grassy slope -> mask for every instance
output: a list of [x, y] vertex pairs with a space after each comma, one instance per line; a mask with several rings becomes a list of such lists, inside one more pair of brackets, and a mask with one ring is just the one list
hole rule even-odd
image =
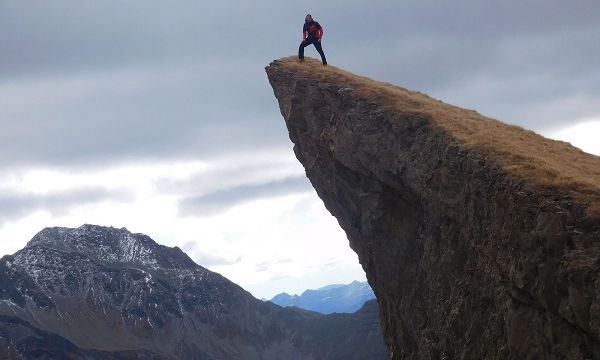
[[429, 118], [431, 126], [442, 128], [452, 136], [458, 144], [494, 160], [512, 176], [533, 184], [545, 191], [554, 191], [572, 198], [581, 203], [588, 205], [587, 213], [592, 216], [600, 216], [600, 157], [586, 153], [566, 142], [551, 140], [517, 126], [509, 125], [481, 115], [474, 111], [464, 109], [443, 103], [424, 94], [356, 75], [332, 66], [322, 66], [319, 61], [307, 58], [302, 64], [294, 57], [280, 59], [283, 65], [303, 77], [354, 89], [354, 96], [377, 103], [385, 110], [423, 114]]

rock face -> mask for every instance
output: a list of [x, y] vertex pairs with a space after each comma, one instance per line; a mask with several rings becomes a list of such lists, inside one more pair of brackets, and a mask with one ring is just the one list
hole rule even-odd
[[378, 300], [385, 339], [393, 359], [600, 359], [600, 201], [600, 158], [585, 153], [565, 143], [548, 140], [533, 133], [482, 116], [473, 111], [456, 108], [419, 93], [380, 83], [308, 60], [302, 64], [291, 58], [272, 62], [266, 70], [294, 145], [294, 151], [319, 195], [346, 233], [352, 248], [356, 252]]
[[366, 304], [358, 313], [339, 316], [327, 316], [298, 309], [284, 309], [273, 304], [260, 301], [231, 281], [196, 264], [181, 249], [162, 246], [143, 234], [133, 234], [126, 230], [88, 225], [76, 229], [47, 228], [36, 235], [25, 248], [12, 255], [0, 258], [0, 354], [4, 358], [27, 359], [311, 359], [385, 359], [387, 354], [378, 321], [377, 303]]

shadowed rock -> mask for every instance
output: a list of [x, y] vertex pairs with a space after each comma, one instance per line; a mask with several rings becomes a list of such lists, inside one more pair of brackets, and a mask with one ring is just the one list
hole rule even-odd
[[314, 59], [299, 64], [293, 57], [272, 62], [266, 69], [296, 153], [319, 196], [347, 234], [352, 249], [356, 252], [378, 300], [385, 339], [393, 359], [600, 359], [600, 158], [585, 153], [567, 143], [548, 140], [532, 132], [479, 115], [474, 111], [457, 108], [416, 92], [360, 77], [331, 66], [322, 68]]

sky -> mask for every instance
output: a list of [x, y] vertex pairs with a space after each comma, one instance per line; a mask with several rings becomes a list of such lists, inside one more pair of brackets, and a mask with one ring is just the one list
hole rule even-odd
[[[227, 277], [260, 298], [270, 298], [279, 292], [300, 293], [305, 289], [366, 278], [344, 234], [312, 188], [296, 158], [264, 68], [270, 61], [297, 53], [304, 17], [309, 12], [324, 28], [323, 48], [330, 64], [369, 77], [427, 93], [436, 98], [567, 142], [600, 156], [600, 70], [600, 1], [526, 0], [517, 3], [496, 0], [412, 1], [355, 0], [312, 1], [225, 1], [57, 0], [51, 1], [7, 0], [0, 7], [0, 255], [15, 253], [46, 226], [77, 227], [85, 223], [126, 228], [133, 232], [145, 233], [161, 244], [180, 247], [200, 264]], [[318, 56], [314, 48], [306, 48], [307, 56]]]

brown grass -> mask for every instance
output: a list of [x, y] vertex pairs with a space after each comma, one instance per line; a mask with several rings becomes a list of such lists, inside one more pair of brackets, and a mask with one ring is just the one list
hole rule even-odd
[[588, 206], [587, 213], [593, 216], [600, 216], [600, 157], [586, 153], [566, 142], [551, 140], [517, 126], [513, 126], [481, 115], [476, 112], [449, 105], [421, 93], [412, 91], [387, 83], [383, 83], [359, 76], [332, 66], [322, 66], [317, 60], [308, 58], [301, 64], [295, 56], [281, 59], [283, 65], [303, 77], [354, 89], [354, 96], [377, 103], [386, 110], [416, 113], [422, 113], [431, 119], [431, 126], [441, 128], [450, 133], [459, 146], [465, 147], [495, 161], [510, 175], [534, 185], [544, 191], [548, 190], [573, 199]]

